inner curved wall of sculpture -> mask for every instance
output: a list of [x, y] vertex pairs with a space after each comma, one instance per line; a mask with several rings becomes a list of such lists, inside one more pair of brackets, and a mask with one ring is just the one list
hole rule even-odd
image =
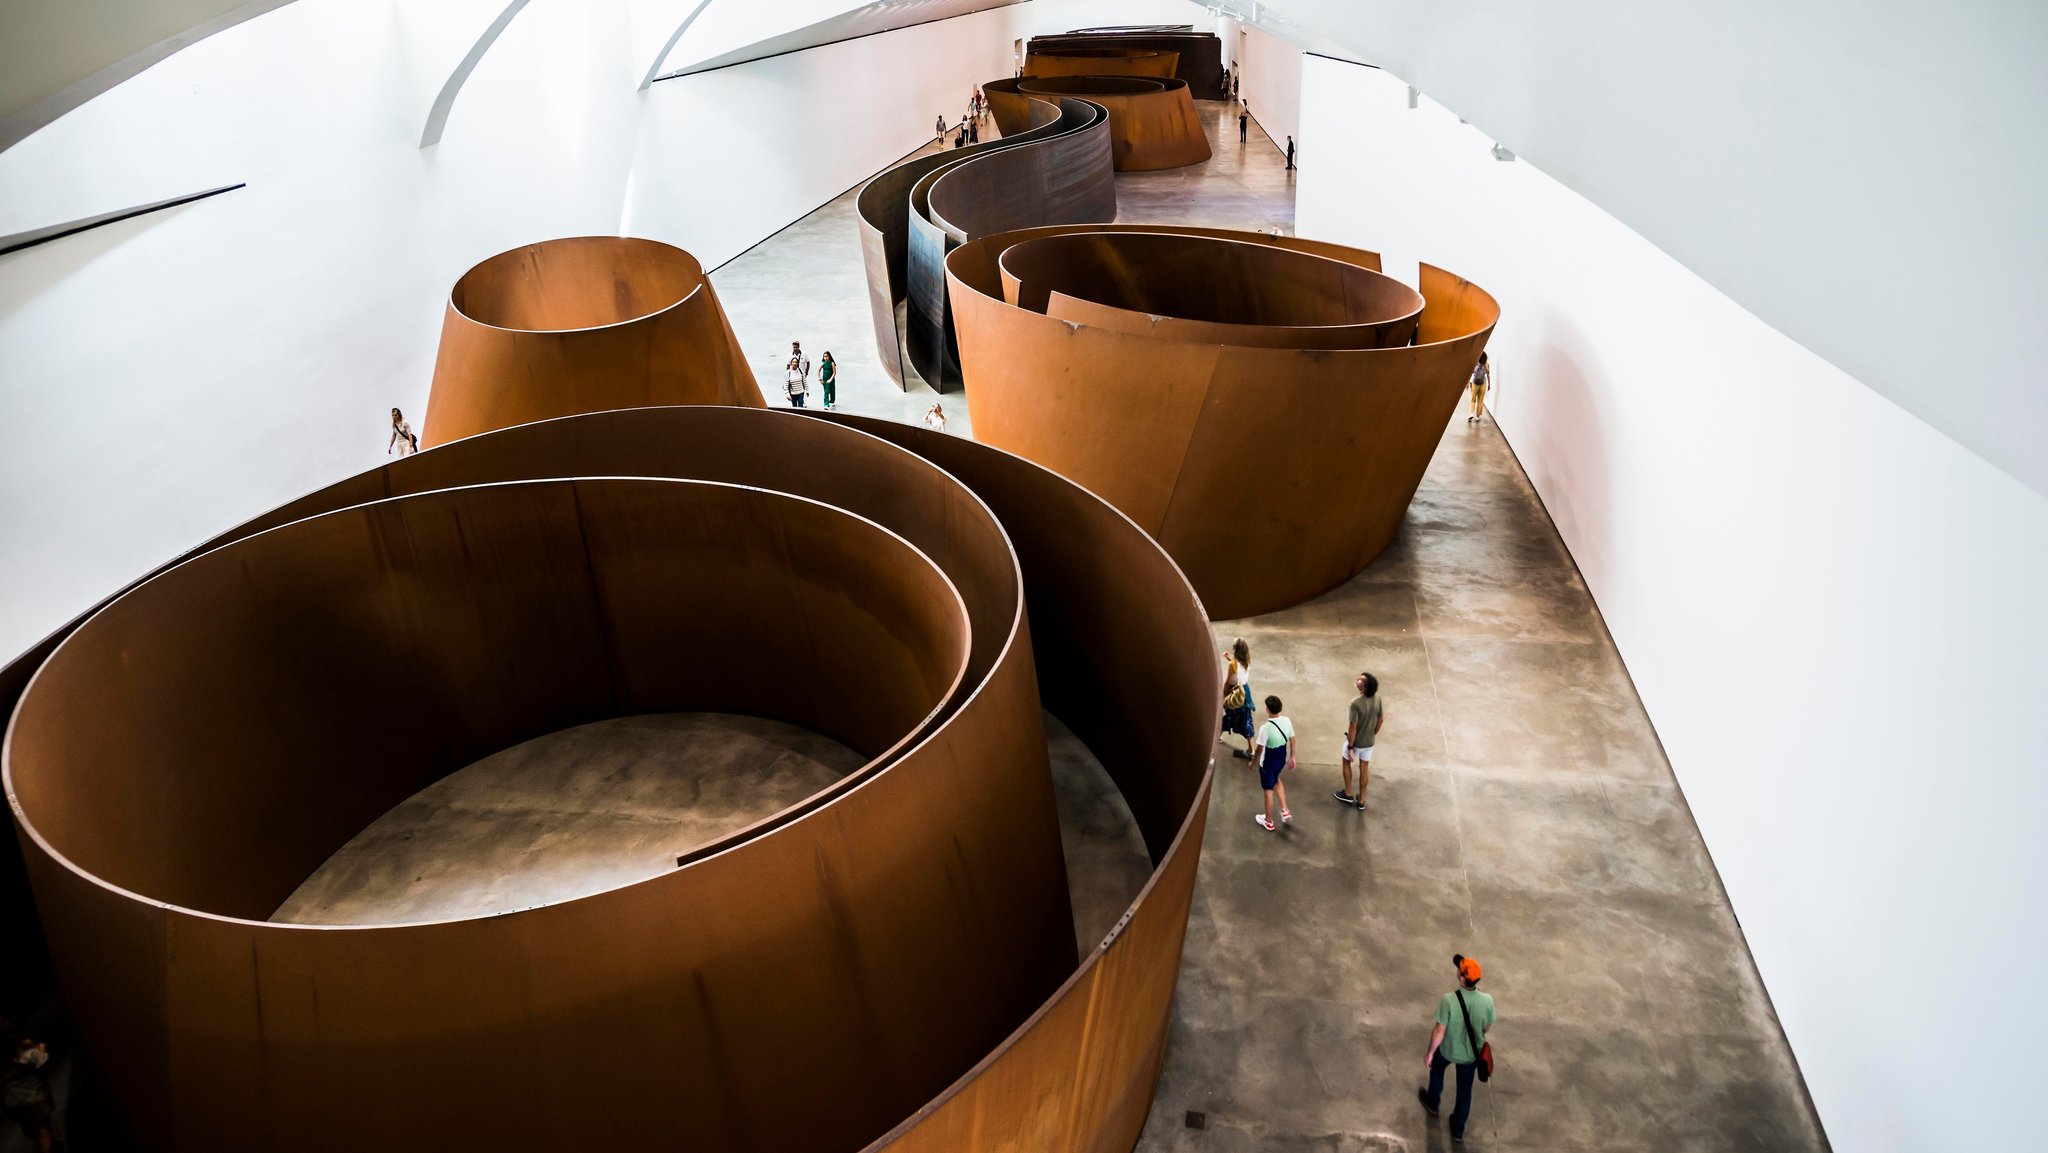
[[1116, 49], [1173, 52], [1176, 57], [1174, 76], [1188, 83], [1197, 99], [1228, 100], [1227, 84], [1223, 79], [1221, 39], [1214, 33], [1182, 29], [1147, 28], [1124, 30], [1085, 31], [1031, 37], [1026, 46], [1027, 62], [1032, 56], [1078, 50]]
[[[240, 528], [91, 617], [52, 658], [21, 704], [3, 767], [64, 990], [136, 1129], [161, 1147], [329, 1149], [597, 1139], [622, 1148], [851, 1148], [897, 1125], [877, 1148], [1041, 1149], [1056, 1134], [1108, 1149], [1134, 1142], [1156, 1077], [1199, 844], [1217, 682], [1201, 607], [1165, 555], [1121, 515], [1068, 481], [993, 449], [881, 422], [840, 420], [899, 440], [945, 470], [854, 430], [784, 412], [680, 407], [567, 418], [466, 439], [343, 482]], [[923, 658], [897, 703], [858, 723], [870, 749], [935, 694], [947, 700], [852, 782], [733, 836], [670, 874], [588, 898], [481, 920], [341, 930], [275, 925], [151, 899], [103, 874], [249, 912], [351, 818], [408, 785], [404, 777], [553, 720], [683, 689], [662, 630], [600, 630], [633, 643], [571, 660], [492, 660], [493, 646], [591, 635], [593, 613], [625, 626], [693, 610], [669, 592], [732, 528], [731, 562], [752, 590], [780, 564], [739, 543], [795, 523], [840, 527], [897, 558], [932, 549], [897, 604], [943, 636]], [[1044, 761], [1019, 588], [1030, 598], [1036, 646], [1101, 654], [1083, 670], [1062, 659], [1047, 691], [1121, 788], [1160, 867], [1122, 927], [1076, 968]], [[752, 490], [658, 481], [561, 481], [441, 488], [574, 470], [645, 475], [704, 473], [741, 484], [782, 478], [847, 510]], [[333, 788], [348, 753], [404, 751], [353, 794]], [[673, 490], [714, 489], [741, 505], [711, 519]], [[290, 769], [302, 755], [318, 757], [319, 804], [305, 804]], [[147, 665], [106, 676], [112, 648], [153, 653]], [[244, 879], [219, 859], [268, 844]], [[92, 787], [148, 764], [147, 788]], [[392, 679], [402, 701], [364, 698], [377, 678]], [[376, 594], [383, 565], [415, 577]], [[150, 822], [197, 820], [169, 842]], [[306, 746], [345, 728], [355, 731], [331, 750]], [[832, 529], [810, 544], [846, 546]]]
[[[1484, 291], [1444, 271], [1422, 265], [1419, 314], [1396, 286], [1367, 290], [1378, 257], [1339, 246], [1212, 229], [1115, 226], [1045, 228], [991, 235], [960, 247], [947, 260], [972, 420], [978, 437], [1072, 477], [1127, 513], [1173, 555], [1219, 620], [1273, 611], [1324, 592], [1364, 569], [1393, 536], [1499, 313]], [[1155, 261], [1164, 269], [1206, 267], [1212, 296], [1189, 296], [1173, 277], [1131, 271]], [[1342, 303], [1313, 300], [1319, 282], [1360, 286]], [[1240, 336], [1262, 317], [1286, 322], [1256, 336]], [[1281, 343], [1303, 328], [1321, 330], [1302, 344]], [[1296, 255], [1253, 254], [1246, 248], [1292, 249]], [[1332, 258], [1354, 266], [1348, 274], [1328, 271]], [[1300, 325], [1305, 316], [1344, 324]]]
[[[912, 159], [875, 177], [857, 196], [872, 315], [883, 364], [902, 385], [902, 355], [928, 384], [942, 392], [957, 390], [960, 379], [943, 266], [945, 254], [968, 235], [938, 218], [933, 204], [985, 203], [971, 219], [990, 228], [1113, 220], [1117, 209], [1107, 115], [1100, 105], [1080, 99], [1031, 100], [1018, 106], [1017, 133], [981, 145]], [[897, 302], [907, 302], [900, 330], [896, 311]]]
[[486, 259], [459, 278], [450, 293], [421, 440], [429, 447], [495, 428], [578, 413], [661, 404], [765, 404], [762, 395], [700, 262], [684, 250], [652, 240], [623, 237], [573, 237], [527, 245]]
[[1081, 76], [1141, 76], [1165, 79], [1175, 77], [1179, 59], [1178, 52], [1153, 49], [1102, 47], [1101, 48], [1031, 49], [1027, 53], [1022, 74], [1028, 77]]
[[1138, 76], [1085, 76], [1068, 75], [995, 80], [981, 86], [1000, 129], [1021, 122], [1021, 103], [1031, 97], [1075, 96], [1103, 105], [1108, 111], [1116, 171], [1144, 171], [1180, 167], [1208, 160], [1213, 155], [1187, 83], [1178, 79], [1154, 79]]

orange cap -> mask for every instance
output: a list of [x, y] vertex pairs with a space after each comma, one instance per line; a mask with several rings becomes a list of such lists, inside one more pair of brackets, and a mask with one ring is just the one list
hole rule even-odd
[[1461, 977], [1468, 982], [1476, 983], [1481, 979], [1482, 973], [1481, 966], [1475, 959], [1468, 957], [1458, 957], [1457, 962], [1457, 968]]

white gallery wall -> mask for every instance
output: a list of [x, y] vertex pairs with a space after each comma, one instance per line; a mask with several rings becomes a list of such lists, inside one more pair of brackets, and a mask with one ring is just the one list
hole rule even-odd
[[1383, 251], [1389, 273], [1411, 276], [1418, 258], [1468, 276], [1500, 299], [1504, 317], [1489, 347], [1498, 372], [1493, 412], [1582, 570], [1669, 754], [1836, 1150], [1988, 1148], [2025, 1128], [2007, 1105], [2029, 1099], [2031, 1076], [1995, 1022], [2048, 944], [2048, 909], [2038, 897], [2048, 870], [2048, 720], [2048, 602], [2038, 592], [2048, 564], [2048, 499], [1754, 316], [1608, 214], [1528, 163], [1494, 161], [1489, 139], [1428, 98], [1411, 111], [1401, 76], [1310, 56], [1303, 69], [1303, 136], [1316, 150], [1298, 180], [1297, 232]]
[[1262, 129], [1276, 148], [1283, 149], [1288, 135], [1294, 136], [1298, 147], [1301, 140], [1302, 50], [1294, 44], [1251, 25], [1229, 19], [1226, 33], [1239, 51], [1240, 97], [1249, 107], [1253, 120], [1250, 130], [1255, 141]]
[[[938, 110], [958, 115], [974, 82], [1010, 74], [1013, 39], [1102, 22], [1201, 21], [1202, 11], [1179, 0], [1035, 0], [638, 88], [692, 0], [299, 0], [199, 41], [0, 153], [0, 236], [240, 181], [242, 190], [0, 256], [0, 663], [136, 576], [247, 516], [384, 460], [390, 406], [421, 419], [448, 286], [478, 259], [524, 243], [563, 235], [628, 233], [680, 245], [714, 267], [927, 142]], [[434, 99], [486, 28], [513, 13], [457, 94], [438, 145], [419, 147]]]

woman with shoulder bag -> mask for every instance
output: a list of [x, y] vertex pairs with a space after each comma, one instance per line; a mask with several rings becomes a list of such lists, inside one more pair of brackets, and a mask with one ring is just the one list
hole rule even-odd
[[1235, 638], [1230, 649], [1224, 652], [1225, 678], [1223, 704], [1222, 733], [1240, 735], [1246, 742], [1245, 750], [1233, 750], [1233, 757], [1249, 760], [1253, 743], [1254, 729], [1253, 700], [1249, 676], [1250, 653], [1248, 643], [1242, 638]]

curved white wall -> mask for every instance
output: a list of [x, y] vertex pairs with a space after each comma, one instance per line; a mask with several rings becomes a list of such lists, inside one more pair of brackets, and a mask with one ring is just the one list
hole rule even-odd
[[1361, 59], [1387, 68], [1613, 215], [1771, 325], [2043, 493], [2048, 493], [2048, 456], [2034, 445], [2048, 418], [2042, 363], [2048, 352], [2048, 230], [2039, 223], [2048, 162], [2040, 131], [2048, 119], [2048, 5], [2022, 0], [1917, 0], [1877, 5], [1848, 0], [1742, 0], [1681, 4], [1610, 0], [1469, 0], [1451, 5], [1434, 0], [1277, 0], [1279, 13], [1344, 44]]
[[[1143, 23], [1201, 13], [1177, 0], [1038, 0], [638, 88], [655, 53], [695, 0], [529, 0], [460, 89], [438, 146], [417, 147], [429, 109], [450, 73], [508, 0], [299, 0], [193, 45], [0, 154], [0, 236], [243, 180], [248, 188], [0, 257], [0, 514], [0, 657], [17, 652], [133, 577], [251, 514], [381, 461], [391, 405], [422, 417], [445, 295], [454, 278], [480, 258], [524, 242], [563, 235], [628, 232], [680, 245], [715, 266], [926, 142], [937, 109], [960, 110], [973, 83], [1010, 73], [1013, 39], [1112, 18]], [[859, 260], [857, 236], [847, 234], [846, 259]]]
[[1504, 315], [1489, 348], [1497, 370], [1494, 413], [1584, 574], [1668, 752], [1836, 1150], [1993, 1149], [2033, 1131], [2014, 1109], [2032, 1090], [2003, 1006], [2023, 993], [2028, 963], [2047, 952], [2048, 721], [2048, 604], [2038, 592], [2048, 561], [2048, 499], [1764, 322], [1627, 226], [1529, 163], [1492, 160], [1489, 138], [1431, 100], [1410, 111], [1402, 77], [1311, 56], [1304, 67], [1303, 134], [1315, 151], [1298, 179], [1298, 232], [1383, 251], [1395, 275], [1421, 257], [1470, 277], [1499, 298]]

